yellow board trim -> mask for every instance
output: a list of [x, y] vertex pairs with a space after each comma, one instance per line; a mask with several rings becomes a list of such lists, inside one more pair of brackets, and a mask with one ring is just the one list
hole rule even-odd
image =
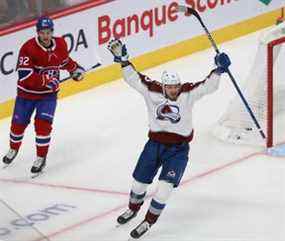
[[[137, 68], [141, 71], [184, 56], [189, 55], [195, 52], [210, 48], [210, 43], [205, 34], [188, 40], [144, 54], [132, 60], [133, 63], [139, 67]], [[280, 10], [275, 10], [241, 22], [220, 29], [213, 32], [213, 37], [218, 44], [225, 42], [256, 31], [275, 24], [276, 20], [280, 15]], [[110, 65], [110, 66], [101, 68], [96, 71], [86, 74], [85, 80], [81, 82], [67, 81], [61, 85], [60, 98], [66, 97], [82, 91], [85, 91], [108, 82], [121, 78], [120, 66], [116, 65]], [[0, 103], [0, 120], [11, 115], [13, 110], [14, 100], [9, 100], [3, 103]]]

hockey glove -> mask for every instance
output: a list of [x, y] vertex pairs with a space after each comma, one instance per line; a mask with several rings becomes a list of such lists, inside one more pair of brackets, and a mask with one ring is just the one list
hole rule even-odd
[[58, 88], [59, 86], [59, 80], [55, 77], [51, 77], [47, 74], [46, 74], [42, 76], [43, 83], [43, 87], [44, 86], [52, 90], [53, 90], [54, 93]]
[[215, 56], [215, 61], [216, 67], [217, 65], [216, 72], [219, 74], [221, 74], [227, 71], [229, 66], [231, 65], [231, 62], [227, 54], [224, 53], [220, 53]]
[[75, 71], [74, 70], [71, 74], [71, 78], [76, 81], [80, 81], [83, 80], [84, 76], [85, 70], [84, 68], [78, 65], [78, 66]]
[[126, 45], [121, 42], [121, 40], [117, 39], [112, 39], [108, 44], [108, 50], [113, 54], [114, 58], [114, 62], [120, 63], [128, 61], [129, 55], [128, 56]]

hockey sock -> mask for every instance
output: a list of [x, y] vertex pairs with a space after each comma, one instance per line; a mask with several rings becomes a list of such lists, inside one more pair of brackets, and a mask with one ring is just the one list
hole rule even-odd
[[154, 199], [152, 199], [149, 209], [146, 214], [145, 219], [148, 223], [153, 224], [156, 222], [164, 208], [165, 208], [166, 204], [160, 203], [158, 202]]
[[159, 181], [157, 191], [151, 202], [150, 206], [147, 213], [145, 217], [145, 219], [148, 223], [153, 224], [156, 222], [166, 205], [166, 202], [170, 196], [174, 187], [173, 188], [173, 184], [165, 181]]
[[132, 186], [131, 193], [130, 191], [129, 209], [130, 209], [136, 212], [139, 211], [139, 210], [142, 205], [143, 204], [146, 193], [146, 191], [148, 184], [146, 184], [139, 182], [135, 180], [134, 179]]
[[15, 150], [19, 150], [20, 147], [22, 143], [22, 140], [24, 136], [24, 132], [27, 126], [28, 125], [19, 124], [12, 122], [10, 132], [10, 148]]
[[46, 157], [48, 152], [49, 144], [51, 139], [50, 135], [52, 128], [52, 124], [48, 121], [40, 119], [35, 119], [35, 124], [36, 140], [37, 156], [40, 157]]
[[139, 210], [142, 205], [144, 201], [144, 198], [146, 194], [146, 192], [145, 192], [141, 194], [137, 194], [132, 191], [131, 191], [130, 195], [129, 206], [130, 209], [136, 212], [139, 211]]

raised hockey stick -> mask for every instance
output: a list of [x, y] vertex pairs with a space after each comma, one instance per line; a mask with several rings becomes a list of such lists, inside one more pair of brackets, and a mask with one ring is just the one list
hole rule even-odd
[[[266, 137], [263, 131], [247, 101], [244, 96], [239, 87], [234, 77], [229, 69], [226, 70], [226, 71], [232, 82], [242, 101], [249, 114], [258, 130], [262, 138], [265, 139]], [[194, 9], [186, 6], [180, 5], [178, 7], [178, 11], [181, 12], [194, 15], [198, 20], [206, 33], [209, 40], [216, 53], [219, 54], [220, 52], [215, 41], [214, 40], [211, 34], [205, 25], [198, 12]]]
[[[98, 62], [98, 63], [91, 67], [87, 69], [86, 69], [84, 73], [85, 73], [97, 68], [97, 67], [101, 66], [101, 63]], [[71, 76], [67, 76], [69, 77], [64, 78], [59, 81], [61, 83], [69, 79], [71, 79]]]

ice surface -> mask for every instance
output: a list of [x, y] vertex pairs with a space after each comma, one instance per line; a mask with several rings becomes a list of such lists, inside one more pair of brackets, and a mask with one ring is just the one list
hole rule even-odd
[[[35, 157], [33, 124], [27, 129], [22, 148], [15, 162], [8, 168], [0, 170], [0, 192], [4, 200], [14, 208], [52, 241], [95, 241], [128, 240], [129, 233], [143, 218], [149, 203], [149, 198], [140, 213], [130, 224], [116, 228], [116, 217], [127, 207], [129, 190], [132, 179], [131, 175], [137, 159], [147, 139], [148, 126], [146, 108], [142, 97], [122, 81], [119, 80], [83, 93], [60, 100], [58, 105], [50, 150], [44, 175], [34, 180], [29, 179], [29, 170]], [[235, 146], [219, 141], [209, 134], [209, 130], [225, 110], [229, 100], [236, 94], [228, 77], [224, 76], [219, 90], [210, 96], [205, 97], [195, 106], [194, 117], [195, 139], [191, 145], [189, 164], [180, 187], [174, 193], [159, 220], [143, 240], [174, 241], [285, 241], [285, 159], [266, 156], [261, 148], [242, 146]], [[164, 69], [175, 69], [185, 81], [200, 81], [207, 75], [213, 66], [214, 51], [209, 49], [143, 72], [157, 80]], [[239, 83], [245, 78], [254, 58], [259, 32], [222, 45], [221, 49], [230, 55], [233, 63], [231, 69]], [[11, 216], [6, 208], [0, 206], [0, 240], [19, 241], [31, 241], [37, 238], [25, 234], [27, 229], [34, 232], [30, 227], [15, 225], [16, 216]], [[0, 121], [0, 156], [4, 155], [8, 148], [10, 119]], [[155, 183], [148, 188], [150, 196], [155, 190]], [[9, 230], [9, 234], [3, 234], [5, 230]]]

